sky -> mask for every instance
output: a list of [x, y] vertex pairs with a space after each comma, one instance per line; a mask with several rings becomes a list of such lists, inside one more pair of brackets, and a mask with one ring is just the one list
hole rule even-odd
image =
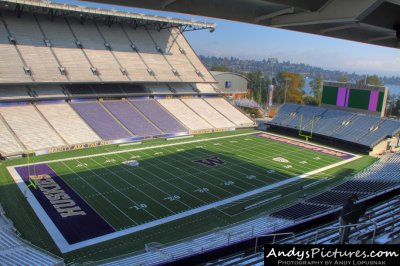
[[400, 76], [400, 49], [383, 47], [309, 34], [232, 21], [168, 12], [105, 5], [72, 0], [52, 0], [52, 2], [58, 2], [95, 7], [121, 10], [144, 14], [163, 16], [216, 23], [218, 28], [212, 33], [207, 30], [188, 32], [185, 35], [197, 54], [209, 56], [236, 57], [242, 59], [252, 59], [259, 60], [277, 57], [279, 61], [288, 61], [296, 63], [303, 63], [331, 70], [338, 70], [370, 75], [375, 74], [383, 76]]

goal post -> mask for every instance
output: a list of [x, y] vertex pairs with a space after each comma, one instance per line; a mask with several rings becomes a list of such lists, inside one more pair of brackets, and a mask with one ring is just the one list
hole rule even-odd
[[300, 114], [299, 132], [299, 136], [302, 137], [304, 137], [307, 143], [311, 138], [312, 138], [314, 126], [315, 117], [313, 114], [311, 122], [311, 128], [309, 134], [305, 134], [303, 131], [303, 114]]
[[28, 181], [29, 183], [25, 188], [24, 194], [26, 195], [26, 190], [27, 190], [31, 187], [33, 187], [35, 189], [37, 188], [37, 184], [35, 182], [32, 178], [33, 176], [36, 177], [36, 165], [33, 161], [33, 156], [34, 152], [29, 150], [26, 150], [27, 163], [28, 177]]

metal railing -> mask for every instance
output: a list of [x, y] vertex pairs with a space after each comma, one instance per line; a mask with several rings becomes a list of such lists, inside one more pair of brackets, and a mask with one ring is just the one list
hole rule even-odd
[[[322, 228], [318, 229], [315, 234], [315, 239], [314, 244], [317, 244], [319, 235], [320, 235], [320, 232], [332, 230], [336, 230], [343, 231], [347, 228], [356, 227], [366, 225], [368, 226], [373, 225], [374, 227], [372, 238], [372, 240], [371, 242], [373, 243], [375, 238], [377, 227], [376, 222], [365, 222], [361, 223], [345, 225], [341, 225], [332, 227]], [[344, 234], [342, 232], [340, 235], [340, 238], [342, 238]], [[340, 240], [341, 243], [342, 241], [342, 239], [338, 239]]]
[[295, 234], [292, 232], [286, 232], [288, 233], [284, 233], [268, 234], [256, 236], [255, 240], [255, 244], [254, 253], [258, 252], [257, 251], [258, 241], [259, 238], [269, 237], [273, 237], [272, 244], [274, 244], [277, 236], [291, 236], [292, 238], [292, 242], [295, 243]]

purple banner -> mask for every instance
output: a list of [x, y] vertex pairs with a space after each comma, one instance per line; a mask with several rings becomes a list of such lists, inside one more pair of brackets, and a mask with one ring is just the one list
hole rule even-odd
[[368, 109], [370, 111], [376, 112], [377, 108], [379, 95], [379, 91], [377, 90], [372, 90], [370, 93], [370, 97]]
[[46, 164], [40, 164], [35, 166], [24, 166], [14, 168], [18, 173], [27, 185], [29, 185], [29, 178], [36, 184], [36, 188], [29, 186], [30, 190], [61, 233], [69, 244], [72, 244], [114, 232], [116, 231], [98, 214], [70, 187]]
[[348, 107], [348, 104], [350, 96], [350, 88], [348, 88], [346, 94], [345, 107]]
[[343, 106], [341, 107], [345, 106], [345, 103], [347, 91], [348, 89], [346, 88], [340, 87], [338, 88], [338, 92], [336, 106]]

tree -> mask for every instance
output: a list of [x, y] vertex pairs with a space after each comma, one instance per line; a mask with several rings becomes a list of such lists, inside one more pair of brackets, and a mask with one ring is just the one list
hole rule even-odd
[[247, 78], [250, 80], [249, 83], [249, 87], [254, 100], [261, 104], [262, 105], [267, 102], [268, 96], [268, 91], [267, 89], [270, 82], [269, 78], [267, 74], [260, 71], [255, 71], [257, 72], [251, 72], [246, 74]]
[[387, 101], [386, 110], [386, 115], [389, 116], [399, 116], [400, 114], [400, 99], [399, 95], [393, 94], [389, 94]]
[[321, 75], [319, 76], [310, 82], [310, 84], [315, 101], [317, 104], [314, 105], [318, 105], [320, 101], [322, 91], [323, 83], [323, 76]]
[[[275, 91], [274, 96], [275, 102], [281, 102], [281, 103], [285, 102], [302, 103], [303, 100], [305, 81], [303, 76], [297, 73], [283, 71], [278, 74], [277, 79], [278, 84]], [[286, 100], [285, 97], [285, 90], [286, 92]]]
[[383, 85], [380, 79], [377, 75], [371, 75], [373, 76], [368, 76], [366, 80], [366, 83], [369, 85], [381, 86]]
[[347, 75], [344, 74], [342, 75], [338, 78], [338, 82], [348, 82], [348, 80], [349, 80]]
[[308, 105], [312, 105], [317, 106], [319, 105], [319, 101], [316, 97], [308, 95], [304, 95], [303, 100], [303, 104]]

